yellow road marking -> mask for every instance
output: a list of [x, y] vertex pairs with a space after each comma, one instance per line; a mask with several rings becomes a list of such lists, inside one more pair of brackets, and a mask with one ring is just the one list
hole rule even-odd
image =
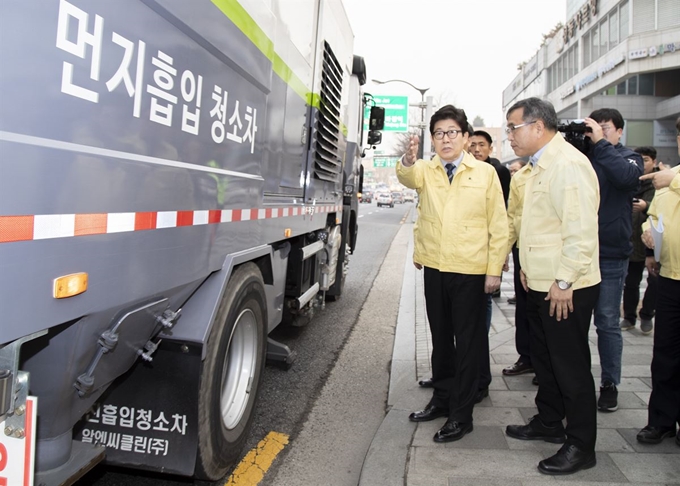
[[403, 217], [399, 224], [404, 224], [406, 220], [410, 213], [411, 209], [410, 207], [407, 212]]
[[235, 469], [224, 486], [255, 486], [262, 480], [276, 457], [283, 449], [288, 442], [289, 435], [276, 432], [269, 432], [266, 437], [259, 442], [258, 445], [247, 454]]

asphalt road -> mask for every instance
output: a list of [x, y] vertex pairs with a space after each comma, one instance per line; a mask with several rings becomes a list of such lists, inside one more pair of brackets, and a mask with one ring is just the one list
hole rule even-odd
[[[265, 370], [250, 437], [243, 452], [243, 456], [272, 430], [290, 436], [289, 445], [284, 449], [265, 476], [262, 485], [311, 484], [302, 476], [314, 474], [315, 468], [292, 469], [290, 462], [296, 455], [297, 439], [301, 434], [336, 365], [338, 358], [345, 347], [378, 274], [402, 220], [415, 207], [409, 203], [391, 208], [378, 208], [373, 204], [360, 204], [359, 232], [356, 252], [352, 255], [343, 294], [337, 302], [327, 303], [325, 309], [317, 314], [307, 326], [300, 328], [279, 326], [270, 337], [289, 346], [297, 355], [295, 363], [288, 371], [269, 366]], [[117, 486], [131, 485], [140, 486], [164, 486], [194, 484], [191, 479], [167, 476], [100, 466], [80, 480], [76, 485]], [[355, 449], [338, 446], [337, 457], [330, 458], [340, 464], [347, 464], [349, 484], [360, 469], [363, 456], [358, 457]], [[360, 374], [369, 373], [376, 362], [360, 361], [343, 364], [345, 376], [348, 368]], [[337, 401], [330, 400], [324, 407], [329, 416], [335, 416], [332, 408]], [[378, 412], [375, 401], [366, 401], [374, 417]], [[348, 384], [343, 384], [340, 393], [347, 394]], [[389, 329], [379, 329], [382, 340]], [[351, 420], [345, 414], [354, 412], [344, 410], [344, 421]], [[282, 477], [280, 471], [288, 470], [288, 476]], [[307, 440], [303, 447], [311, 447]], [[382, 347], [391, 351], [391, 340], [388, 348]], [[224, 484], [227, 479], [215, 484]], [[378, 406], [385, 407], [378, 400]], [[396, 265], [403, 265], [403, 260]]]

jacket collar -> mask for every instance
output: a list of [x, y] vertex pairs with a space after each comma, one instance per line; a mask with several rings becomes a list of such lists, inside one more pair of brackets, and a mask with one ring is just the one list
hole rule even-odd
[[[463, 157], [459, 165], [458, 170], [462, 170], [463, 166], [470, 169], [476, 167], [480, 162], [473, 156], [469, 153], [463, 150]], [[434, 169], [440, 166], [443, 170], [443, 165], [440, 156], [436, 155], [428, 162], [428, 166]], [[485, 161], [480, 163], [486, 163]]]
[[548, 143], [545, 147], [545, 149], [538, 160], [537, 163], [538, 166], [545, 170], [551, 165], [555, 158], [554, 156], [559, 152], [563, 145], [568, 143], [560, 133], [556, 132], [552, 139]]

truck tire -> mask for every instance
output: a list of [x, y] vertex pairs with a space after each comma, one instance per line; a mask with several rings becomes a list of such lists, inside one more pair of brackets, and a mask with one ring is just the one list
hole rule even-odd
[[222, 478], [239, 457], [250, 428], [266, 356], [266, 337], [265, 328], [267, 320], [264, 283], [259, 269], [254, 263], [248, 263], [235, 270], [228, 283], [213, 324], [207, 343], [207, 352], [201, 371], [198, 408], [199, 414], [196, 478], [214, 481]]
[[336, 268], [335, 282], [325, 295], [325, 300], [331, 302], [338, 301], [343, 293], [346, 276], [349, 266], [349, 259], [351, 252], [351, 244], [356, 244], [356, 234], [358, 230], [355, 219], [351, 210], [343, 211], [342, 222], [342, 236], [341, 243], [338, 254], [338, 260]]

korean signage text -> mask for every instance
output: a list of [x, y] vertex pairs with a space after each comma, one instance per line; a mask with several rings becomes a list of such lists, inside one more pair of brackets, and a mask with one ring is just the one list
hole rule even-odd
[[[383, 131], [400, 132], [408, 132], [408, 96], [374, 96], [373, 100], [376, 106], [381, 107], [385, 109], [385, 121]], [[364, 130], [368, 130], [368, 121], [370, 117], [370, 107], [366, 106], [364, 114]]]
[[[151, 53], [145, 40], [127, 38], [114, 31], [105, 29], [105, 19], [99, 15], [92, 15], [65, 0], [60, 0], [57, 28], [56, 47], [74, 57], [73, 62], [63, 61], [61, 77], [61, 93], [93, 103], [99, 103], [100, 95], [122, 89], [132, 100], [132, 117], [139, 118], [149, 110], [149, 121], [168, 127], [179, 126], [183, 132], [198, 136], [202, 121], [209, 124], [212, 139], [217, 145], [226, 142], [250, 145], [250, 152], [254, 153], [255, 139], [257, 131], [257, 109], [244, 100], [235, 99], [223, 85], [213, 84], [211, 91], [212, 108], [207, 111], [203, 100], [204, 78], [201, 74], [177, 66], [173, 55], [159, 49]], [[107, 52], [116, 52], [120, 59], [117, 70], [107, 80], [101, 79], [102, 52], [104, 43], [111, 43]], [[89, 73], [76, 72], [77, 58], [85, 59], [89, 56]], [[206, 110], [210, 120], [205, 120]]]

